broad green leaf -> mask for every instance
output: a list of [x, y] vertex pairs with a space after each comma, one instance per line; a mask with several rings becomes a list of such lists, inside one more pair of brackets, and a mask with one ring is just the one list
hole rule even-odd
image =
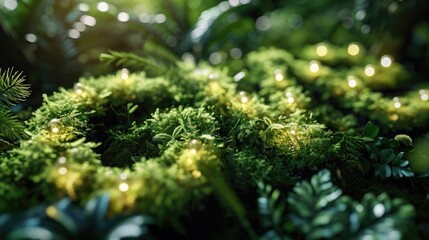
[[378, 136], [379, 132], [379, 127], [372, 123], [373, 122], [368, 122], [366, 125], [362, 134], [363, 137], [368, 137], [372, 139], [374, 139]]

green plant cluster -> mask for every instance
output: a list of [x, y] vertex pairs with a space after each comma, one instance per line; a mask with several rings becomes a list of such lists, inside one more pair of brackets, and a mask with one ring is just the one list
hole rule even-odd
[[325, 169], [312, 177], [310, 181], [304, 181], [297, 183], [285, 200], [280, 199], [281, 195], [280, 191], [275, 189], [268, 185], [259, 184], [260, 196], [258, 200], [258, 208], [262, 219], [261, 224], [267, 230], [262, 239], [291, 239], [287, 236], [309, 239], [382, 239], [406, 239], [415, 238], [415, 224], [412, 220], [415, 215], [415, 210], [413, 206], [401, 199], [393, 199], [383, 193], [377, 196], [371, 193], [365, 194], [360, 202], [354, 200], [342, 194], [342, 190], [335, 186], [331, 180], [331, 173]]
[[[377, 138], [380, 129], [370, 122], [361, 135], [355, 105], [347, 107], [346, 102], [359, 105], [363, 116], [383, 123], [388, 120], [369, 114], [376, 109], [388, 114], [387, 100], [375, 101], [382, 94], [371, 92], [374, 102], [363, 104], [364, 90], [346, 89], [347, 80], [336, 78], [354, 71], [349, 66], [363, 64], [363, 60], [350, 59], [344, 47], [328, 47], [337, 54], [332, 60], [340, 67], [342, 62], [351, 61], [338, 69], [319, 64], [319, 72], [310, 72], [308, 59], [299, 59], [281, 49], [264, 49], [251, 53], [244, 61], [245, 68], [237, 74], [226, 67], [212, 67], [207, 64], [184, 61], [166, 67], [162, 73], [156, 71], [131, 73], [125, 68], [112, 75], [95, 78], [83, 78], [71, 89], [61, 89], [50, 96], [45, 95], [43, 104], [26, 123], [25, 132], [27, 136], [17, 147], [0, 156], [0, 211], [29, 207], [40, 201], [53, 202], [65, 196], [81, 204], [107, 191], [111, 198], [108, 210], [113, 214], [136, 211], [151, 215], [159, 226], [170, 225], [181, 234], [191, 231], [182, 220], [208, 208], [205, 204], [215, 195], [227, 213], [236, 217], [248, 236], [255, 238], [252, 206], [241, 203], [255, 198], [259, 182], [287, 191], [296, 183], [323, 169], [329, 169], [343, 187], [351, 187], [357, 176], [379, 181], [392, 176], [399, 181], [414, 181], [415, 175], [404, 156], [412, 149], [410, 137], [399, 135], [394, 139]], [[313, 184], [303, 183], [294, 188], [296, 193], [290, 193], [288, 208], [294, 223], [281, 231], [292, 232], [298, 236], [312, 238], [346, 237], [355, 234], [367, 234], [364, 229], [372, 229], [376, 235], [386, 228], [404, 233], [398, 218], [410, 219], [414, 216], [409, 206], [383, 195], [366, 195], [360, 204], [348, 198], [340, 197], [340, 190], [331, 187], [330, 176], [325, 170], [311, 180]], [[396, 112], [400, 117], [383, 126], [398, 129], [418, 127], [429, 116], [427, 103], [416, 97], [407, 100], [421, 111], [414, 122], [405, 124], [406, 115]], [[341, 219], [357, 218], [348, 227], [349, 220], [337, 222], [328, 228], [325, 224], [342, 209], [346, 210]], [[369, 212], [382, 206], [393, 218], [377, 225], [378, 212]], [[135, 62], [128, 62], [130, 55], [115, 55], [113, 63], [121, 62], [122, 67], [135, 66]], [[342, 94], [335, 93], [334, 82], [344, 86]], [[322, 213], [319, 218], [310, 216], [308, 208]], [[401, 65], [396, 63], [390, 67], [396, 71], [404, 71]], [[325, 124], [324, 119], [332, 118], [330, 109], [335, 109], [336, 119], [332, 119]], [[321, 198], [322, 205], [314, 207], [314, 198]], [[358, 206], [367, 209], [368, 213], [356, 213]], [[393, 73], [391, 81], [399, 84], [400, 80]], [[349, 92], [355, 92], [353, 99], [347, 97]], [[421, 190], [409, 189], [421, 195]], [[361, 223], [368, 219], [368, 225]], [[369, 85], [365, 89], [375, 88]]]

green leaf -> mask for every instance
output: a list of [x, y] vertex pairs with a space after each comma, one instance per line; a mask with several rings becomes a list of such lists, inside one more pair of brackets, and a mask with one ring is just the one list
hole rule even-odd
[[373, 139], [374, 139], [378, 136], [380, 128], [377, 125], [373, 124], [371, 121], [367, 123], [362, 134], [363, 137], [367, 137]]
[[395, 159], [395, 153], [393, 149], [385, 149], [380, 151], [380, 160], [382, 163], [386, 163], [387, 164], [391, 162]]
[[128, 113], [131, 114], [137, 110], [138, 106], [139, 105], [133, 105], [133, 103], [128, 103], [127, 105]]
[[375, 175], [380, 177], [384, 179], [390, 177], [392, 175], [392, 171], [390, 166], [386, 164], [381, 164], [377, 163], [374, 168], [375, 168]]
[[53, 240], [57, 240], [68, 239], [64, 236], [62, 236], [43, 227], [35, 226], [28, 226], [30, 227], [20, 228], [18, 229], [13, 231], [8, 234], [6, 239], [16, 239], [16, 240], [20, 239], [24, 240], [25, 239], [34, 239]]
[[[359, 203], [346, 196], [340, 196], [339, 189], [332, 185], [328, 188], [330, 180], [330, 175], [327, 170], [323, 170], [312, 177], [310, 182], [304, 181], [297, 184], [287, 198], [291, 212], [289, 216], [291, 221], [300, 234], [306, 239], [361, 239], [366, 237], [373, 239], [393, 239], [391, 233], [395, 232], [396, 239], [401, 239], [408, 235], [408, 233], [414, 234], [416, 231], [412, 219], [415, 213], [412, 205], [406, 203], [400, 199], [395, 199], [391, 200], [388, 195], [383, 193], [376, 197], [370, 193], [365, 195], [361, 203]], [[298, 190], [303, 187], [307, 188], [308, 183], [314, 191], [309, 194], [307, 190]], [[388, 166], [379, 164], [380, 169], [385, 173]], [[314, 204], [322, 199], [326, 199], [326, 204]], [[325, 190], [320, 191], [321, 187]]]

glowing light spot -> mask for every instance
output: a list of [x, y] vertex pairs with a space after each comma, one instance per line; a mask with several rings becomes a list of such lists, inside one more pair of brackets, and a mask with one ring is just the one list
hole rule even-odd
[[118, 21], [123, 22], [128, 22], [130, 18], [129, 14], [125, 12], [120, 12], [117, 16]]
[[89, 5], [84, 3], [80, 3], [78, 6], [78, 9], [83, 12], [85, 12], [89, 11]]
[[80, 32], [81, 32], [85, 31], [86, 27], [86, 25], [81, 22], [77, 22], [73, 24], [73, 27]]
[[109, 5], [105, 2], [99, 2], [97, 5], [97, 9], [101, 12], [107, 12], [109, 9]]
[[61, 167], [58, 169], [58, 173], [61, 175], [66, 175], [68, 171], [66, 167]]
[[290, 133], [294, 135], [298, 133], [299, 127], [300, 126], [296, 123], [290, 123], [288, 124]]
[[391, 66], [392, 64], [392, 60], [389, 56], [385, 55], [381, 57], [380, 62], [382, 66], [386, 68]]
[[366, 11], [362, 10], [360, 10], [356, 12], [355, 16], [356, 20], [360, 21], [364, 19], [366, 16]]
[[190, 153], [194, 155], [197, 154], [198, 150], [200, 150], [202, 145], [200, 141], [196, 139], [192, 139], [188, 144], [188, 148], [190, 149]]
[[124, 192], [128, 191], [129, 189], [129, 185], [127, 183], [123, 182], [121, 183], [120, 183], [118, 187], [119, 191]]
[[327, 55], [328, 53], [328, 48], [323, 44], [318, 44], [317, 49], [316, 47], [316, 52], [318, 56], [323, 57]]
[[59, 164], [65, 164], [67, 160], [66, 157], [62, 156], [63, 157], [59, 157], [57, 161], [58, 161]]
[[37, 36], [35, 34], [29, 33], [25, 35], [25, 38], [28, 42], [33, 43], [37, 41]]
[[244, 78], [246, 76], [245, 72], [241, 71], [239, 72], [235, 75], [234, 76], [233, 78], [235, 82], [237, 82]]
[[74, 39], [78, 39], [80, 37], [80, 33], [79, 31], [75, 29], [70, 29], [72, 30], [69, 30], [68, 34], [70, 38]]
[[238, 6], [240, 4], [239, 0], [228, 0], [229, 4], [233, 7]]
[[284, 77], [281, 70], [280, 69], [276, 69], [274, 72], [275, 77], [276, 81], [281, 81], [285, 78]]
[[156, 16], [155, 14], [154, 21], [159, 24], [160, 24], [165, 22], [166, 20], [166, 16], [163, 14], [157, 14]]
[[358, 55], [360, 51], [360, 49], [358, 45], [354, 43], [351, 43], [348, 45], [348, 49], [347, 50], [349, 55], [354, 56]]
[[3, 3], [4, 7], [9, 10], [12, 11], [16, 9], [18, 5], [18, 2], [15, 0], [5, 0]]
[[195, 178], [198, 178], [202, 176], [200, 175], [202, 175], [200, 171], [196, 170], [194, 170], [193, 169], [192, 174]]
[[287, 99], [287, 101], [290, 105], [291, 104], [295, 102], [295, 100], [292, 94], [293, 93], [288, 92], [287, 91], [285, 95]]
[[427, 94], [425, 90], [421, 89], [420, 91], [419, 89], [419, 92], [421, 100], [426, 101], [429, 99], [429, 95]]
[[389, 119], [393, 121], [397, 121], [399, 118], [398, 114], [391, 114], [389, 117]]
[[123, 68], [122, 70], [121, 68], [121, 79], [124, 80], [128, 79], [129, 77], [129, 70], [127, 68]]
[[213, 64], [215, 64], [215, 65], [220, 63], [222, 61], [222, 57], [221, 53], [217, 52], [212, 52], [214, 53], [211, 53], [209, 57], [209, 61]]
[[119, 177], [122, 181], [126, 180], [128, 176], [127, 173], [123, 172], [119, 175]]
[[239, 48], [232, 48], [230, 51], [230, 56], [234, 59], [240, 59], [242, 56], [242, 50]]
[[95, 26], [96, 24], [96, 19], [94, 17], [87, 15], [83, 15], [80, 19], [81, 22], [88, 26]]
[[348, 80], [348, 86], [351, 88], [355, 88], [357, 86], [357, 82], [355, 78], [353, 77], [349, 77]]
[[369, 77], [374, 76], [375, 72], [375, 70], [373, 66], [369, 64], [365, 66], [365, 70], [364, 71], [365, 75]]
[[365, 24], [361, 27], [361, 31], [363, 34], [367, 34], [371, 31], [371, 27], [369, 25]]
[[61, 121], [58, 119], [52, 119], [48, 124], [48, 128], [52, 133], [56, 133], [55, 134], [60, 132], [62, 125]]
[[383, 204], [381, 203], [379, 203], [375, 205], [373, 209], [373, 212], [376, 217], [378, 217], [378, 218], [383, 216], [385, 212], [385, 208]]
[[140, 22], [145, 23], [149, 23], [150, 21], [150, 15], [146, 13], [142, 13], [140, 14], [139, 14], [138, 18]]
[[255, 27], [260, 31], [266, 31], [270, 29], [272, 25], [271, 20], [266, 16], [262, 16], [258, 17], [255, 23]]
[[401, 107], [401, 103], [399, 102], [399, 98], [398, 97], [394, 97], [393, 99], [394, 105], [394, 107], [398, 109], [399, 108]]
[[320, 64], [316, 61], [311, 61], [309, 64], [310, 71], [313, 73], [317, 73], [320, 69]]
[[84, 87], [82, 83], [77, 83], [74, 85], [74, 89], [76, 93], [76, 94], [81, 95], [83, 93], [84, 89]]
[[247, 92], [243, 91], [242, 91], [238, 94], [240, 95], [240, 99], [241, 103], [245, 104], [249, 102], [250, 100], [250, 96]]

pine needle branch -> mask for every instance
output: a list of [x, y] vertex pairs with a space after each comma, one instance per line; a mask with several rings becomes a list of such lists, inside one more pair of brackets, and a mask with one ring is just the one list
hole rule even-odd
[[5, 138], [11, 140], [15, 140], [20, 138], [22, 134], [21, 133], [24, 127], [24, 126], [12, 112], [11, 110], [5, 109], [0, 108], [0, 138]]
[[157, 75], [158, 75], [165, 71], [165, 67], [150, 58], [146, 59], [135, 54], [129, 52], [125, 52], [109, 51], [109, 53], [104, 53], [100, 55], [100, 60], [114, 65], [124, 67], [135, 68], [144, 70], [148, 70]]
[[145, 55], [152, 56], [156, 56], [156, 57], [164, 62], [169, 65], [174, 65], [179, 60], [176, 55], [166, 48], [154, 43], [150, 41], [146, 41], [144, 45], [144, 49]]
[[30, 88], [29, 84], [24, 84], [25, 79], [21, 72], [14, 72], [12, 68], [2, 72], [0, 68], [0, 106], [7, 107], [13, 106], [20, 102], [24, 101], [30, 94]]

